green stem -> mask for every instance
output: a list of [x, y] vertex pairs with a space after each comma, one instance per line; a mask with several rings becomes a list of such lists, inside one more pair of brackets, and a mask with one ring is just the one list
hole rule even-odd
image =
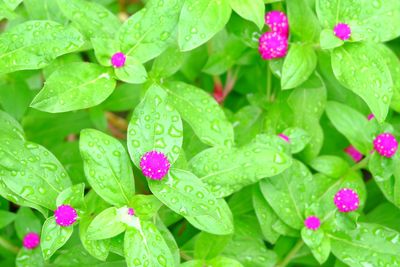
[[297, 243], [295, 245], [287, 255], [282, 262], [277, 265], [277, 267], [283, 267], [287, 266], [290, 262], [296, 255], [300, 249], [301, 249], [304, 244], [303, 240], [301, 239], [299, 239]]
[[270, 101], [271, 99], [272, 82], [272, 73], [270, 69], [270, 65], [271, 64], [267, 63], [267, 100]]
[[16, 254], [19, 252], [19, 248], [14, 245], [7, 240], [0, 236], [0, 246], [13, 253]]
[[367, 156], [362, 160], [353, 166], [352, 169], [353, 170], [355, 171], [358, 170], [365, 168], [368, 166], [369, 158], [370, 160], [370, 155]]

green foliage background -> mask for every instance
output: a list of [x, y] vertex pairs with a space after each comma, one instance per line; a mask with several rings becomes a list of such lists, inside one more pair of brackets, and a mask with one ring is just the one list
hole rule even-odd
[[[390, 132], [399, 138], [400, 116], [400, 1], [396, 0], [277, 0], [92, 0], [0, 0], [0, 266], [152, 266], [212, 267], [321, 266], [400, 266], [400, 154], [388, 159], [372, 151], [374, 137], [383, 132]], [[270, 10], [282, 10], [288, 15], [290, 27], [289, 51], [285, 58], [269, 61], [262, 60], [257, 50], [259, 36], [270, 29], [264, 24], [264, 14]], [[166, 154], [172, 166], [167, 177], [160, 181], [148, 180], [140, 173], [140, 157], [153, 148]], [[357, 211], [346, 214], [337, 212], [332, 197], [343, 187], [353, 188], [360, 195], [361, 205]], [[78, 210], [79, 219], [72, 227], [59, 227], [52, 213], [60, 204], [69, 204]], [[31, 251], [21, 247], [23, 236], [31, 231], [41, 234], [41, 246]], [[333, 27], [339, 22], [348, 23], [353, 32], [349, 41], [343, 42], [334, 36]], [[304, 218], [314, 214], [323, 221], [320, 229], [313, 231], [304, 228]], [[119, 50], [128, 56], [125, 67], [113, 69], [110, 57]], [[356, 165], [344, 151], [351, 144], [366, 157]], [[279, 132], [290, 137], [290, 144], [278, 137]], [[212, 94], [222, 94], [221, 104], [216, 102]], [[128, 208], [135, 208], [135, 216], [128, 216]], [[368, 121], [367, 116], [373, 112], [375, 119]]]

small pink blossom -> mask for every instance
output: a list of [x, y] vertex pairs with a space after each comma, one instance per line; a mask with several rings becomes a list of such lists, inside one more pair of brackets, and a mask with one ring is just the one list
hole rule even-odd
[[369, 121], [375, 118], [374, 114], [370, 113], [372, 114], [369, 114], [367, 118]]
[[343, 188], [338, 191], [334, 197], [334, 203], [340, 212], [350, 212], [355, 210], [358, 209], [360, 203], [358, 194], [353, 190], [349, 188]]
[[132, 216], [135, 215], [135, 212], [133, 208], [129, 208], [128, 211], [128, 215]]
[[290, 143], [290, 138], [284, 134], [282, 133], [281, 133], [277, 135], [285, 141], [289, 143]]
[[23, 246], [27, 249], [33, 249], [39, 246], [40, 242], [40, 237], [37, 233], [33, 232], [30, 232], [24, 236], [23, 241]]
[[112, 56], [111, 61], [112, 65], [116, 68], [120, 68], [124, 66], [126, 61], [126, 56], [121, 52], [117, 52]]
[[314, 231], [319, 229], [321, 223], [319, 218], [315, 216], [310, 216], [305, 219], [304, 224], [307, 228]]
[[347, 153], [350, 157], [351, 155], [352, 159], [356, 162], [358, 162], [363, 158], [363, 154], [357, 150], [354, 146], [351, 145], [349, 146], [348, 147], [344, 149], [345, 153]]
[[268, 60], [279, 58], [286, 56], [288, 48], [288, 41], [286, 37], [279, 34], [275, 32], [266, 32], [260, 37], [259, 42], [259, 51], [263, 59]]
[[379, 154], [385, 157], [389, 158], [393, 157], [396, 153], [398, 149], [398, 143], [395, 137], [390, 133], [382, 133], [375, 138], [373, 142], [374, 148]]
[[289, 29], [289, 25], [288, 20], [286, 14], [280, 11], [273, 10], [275, 11], [273, 11], [268, 12], [265, 16], [265, 22], [270, 28], [272, 32], [275, 32], [287, 38], [288, 37]]
[[170, 163], [168, 159], [162, 152], [155, 151], [151, 151], [143, 155], [140, 162], [140, 165], [143, 175], [151, 179], [155, 180], [159, 180], [163, 179], [168, 172], [170, 167]]
[[334, 28], [334, 32], [335, 36], [344, 41], [349, 39], [351, 35], [351, 30], [348, 24], [342, 23], [338, 23]]
[[56, 209], [54, 213], [55, 219], [57, 224], [63, 227], [66, 227], [71, 225], [75, 223], [77, 219], [77, 213], [75, 209], [69, 205], [61, 205]]

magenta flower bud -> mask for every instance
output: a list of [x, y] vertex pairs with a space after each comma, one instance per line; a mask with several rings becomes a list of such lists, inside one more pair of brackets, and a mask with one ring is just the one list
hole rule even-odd
[[340, 212], [350, 212], [355, 210], [358, 209], [360, 203], [358, 194], [353, 190], [348, 188], [343, 188], [338, 191], [334, 197], [334, 203]]
[[374, 147], [377, 152], [381, 155], [385, 157], [389, 158], [393, 157], [396, 153], [398, 148], [398, 143], [394, 136], [390, 133], [382, 133], [375, 138], [373, 142]]
[[163, 179], [168, 172], [170, 167], [170, 163], [168, 159], [162, 152], [155, 151], [151, 151], [143, 155], [140, 162], [140, 166], [143, 174], [145, 176], [148, 178], [155, 180], [159, 180]]
[[349, 146], [348, 147], [344, 149], [344, 152], [348, 154], [355, 162], [359, 162], [363, 157], [363, 154], [358, 151], [354, 146], [351, 145]]
[[267, 32], [262, 35], [261, 36], [259, 40], [259, 52], [261, 55], [263, 59], [268, 60], [284, 57], [287, 53], [288, 47], [288, 41], [286, 37], [279, 34], [275, 32]]
[[113, 55], [111, 59], [111, 62], [114, 68], [120, 68], [124, 66], [126, 61], [126, 56], [121, 52], [117, 52], [114, 54]]
[[307, 228], [314, 231], [319, 229], [321, 223], [319, 218], [315, 216], [310, 216], [305, 219], [304, 224], [306, 227]]
[[77, 219], [77, 214], [76, 210], [72, 207], [68, 205], [61, 205], [56, 209], [54, 213], [55, 219], [57, 224], [63, 227], [66, 227], [71, 225], [75, 223]]
[[290, 138], [282, 133], [281, 133], [277, 135], [285, 141], [289, 143], [290, 143]]
[[342, 23], [338, 23], [334, 28], [334, 32], [335, 36], [344, 41], [349, 39], [351, 35], [351, 30], [348, 24]]
[[274, 10], [276, 11], [271, 11], [266, 14], [265, 17], [265, 23], [268, 25], [272, 32], [275, 32], [287, 38], [288, 36], [289, 30], [289, 26], [288, 19], [285, 13], [278, 11]]
[[369, 114], [367, 118], [369, 121], [375, 118], [374, 114], [370, 113], [372, 114]]
[[135, 212], [133, 208], [129, 208], [128, 211], [128, 215], [132, 216], [135, 215]]
[[40, 242], [40, 238], [38, 234], [34, 232], [30, 232], [24, 236], [23, 241], [23, 247], [25, 247], [27, 249], [33, 249], [39, 246]]

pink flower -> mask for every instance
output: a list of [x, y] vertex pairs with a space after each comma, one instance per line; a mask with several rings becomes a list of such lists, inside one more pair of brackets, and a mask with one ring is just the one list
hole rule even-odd
[[77, 219], [77, 214], [76, 210], [72, 207], [68, 205], [61, 205], [56, 209], [54, 213], [55, 219], [57, 224], [63, 227], [66, 227], [71, 225], [75, 223]]
[[351, 145], [349, 146], [348, 147], [344, 149], [345, 153], [347, 153], [350, 157], [351, 155], [352, 159], [356, 162], [358, 162], [363, 158], [363, 154], [358, 151], [354, 146]]
[[135, 215], [135, 212], [133, 208], [129, 208], [128, 211], [128, 215], [132, 216]]
[[349, 39], [351, 35], [351, 30], [348, 24], [342, 23], [338, 23], [334, 28], [334, 32], [335, 36], [344, 41]]
[[112, 56], [111, 61], [112, 64], [115, 68], [119, 68], [124, 66], [126, 61], [126, 56], [121, 52], [117, 52]]
[[143, 175], [151, 179], [155, 180], [159, 180], [163, 179], [168, 172], [170, 167], [170, 164], [168, 158], [161, 152], [155, 151], [151, 151], [143, 155], [140, 162], [140, 165]]
[[282, 133], [281, 133], [277, 135], [287, 142], [290, 143], [290, 138]]
[[375, 118], [374, 114], [370, 113], [372, 114], [369, 114], [367, 118], [369, 121]]
[[269, 60], [283, 57], [287, 54], [288, 46], [288, 41], [286, 37], [279, 34], [275, 32], [266, 32], [260, 37], [259, 42], [259, 51], [263, 59]]
[[288, 20], [286, 14], [280, 11], [271, 11], [266, 14], [265, 17], [265, 22], [270, 28], [272, 32], [275, 32], [287, 38], [288, 37], [289, 29], [289, 25]]
[[319, 218], [315, 216], [310, 216], [305, 219], [304, 224], [307, 228], [314, 231], [319, 229], [321, 223]]
[[351, 189], [347, 188], [343, 188], [338, 191], [334, 197], [334, 203], [340, 212], [350, 212], [355, 210], [358, 209], [360, 201], [357, 193]]
[[390, 133], [382, 133], [375, 138], [373, 142], [374, 147], [377, 152], [381, 155], [385, 157], [389, 158], [393, 157], [396, 153], [398, 148], [398, 143], [395, 137]]
[[34, 232], [30, 232], [24, 236], [23, 241], [23, 246], [27, 249], [33, 249], [39, 246], [40, 242], [40, 238], [38, 234]]

